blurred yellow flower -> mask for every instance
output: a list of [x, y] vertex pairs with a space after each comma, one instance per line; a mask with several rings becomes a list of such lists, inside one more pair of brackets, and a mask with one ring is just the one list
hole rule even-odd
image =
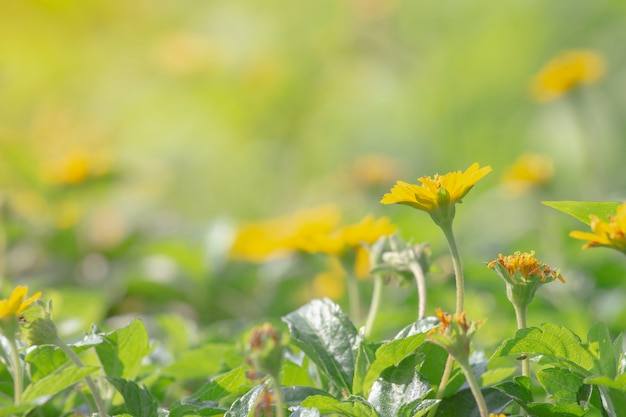
[[25, 299], [27, 292], [27, 287], [23, 286], [17, 286], [13, 291], [8, 299], [0, 300], [0, 320], [4, 320], [10, 317], [17, 317], [27, 309], [35, 300], [41, 296], [41, 292], [39, 292], [27, 299]]
[[449, 220], [453, 213], [449, 213], [454, 205], [464, 197], [478, 181], [491, 171], [491, 166], [480, 167], [478, 163], [474, 163], [464, 172], [459, 171], [448, 173], [444, 175], [435, 174], [434, 177], [425, 177], [417, 178], [421, 185], [407, 183], [403, 181], [397, 181], [391, 192], [384, 195], [381, 201], [382, 204], [404, 204], [430, 213], [437, 222], [437, 212], [444, 212], [439, 220]]
[[335, 230], [330, 233], [307, 236], [300, 236], [297, 242], [295, 242], [295, 247], [310, 253], [324, 253], [336, 255], [341, 253], [347, 248], [356, 248], [364, 244], [368, 245], [373, 243], [383, 236], [390, 235], [396, 230], [396, 226], [392, 225], [387, 217], [382, 217], [375, 219], [373, 215], [366, 215], [360, 222]]
[[602, 246], [616, 249], [626, 254], [626, 202], [618, 206], [615, 215], [609, 215], [608, 222], [603, 221], [595, 215], [590, 215], [591, 222], [590, 225], [593, 233], [580, 231], [572, 231], [569, 236], [576, 239], [586, 240], [590, 241], [584, 245], [582, 249], [587, 249], [593, 247]]
[[552, 179], [554, 170], [552, 160], [547, 156], [538, 154], [526, 153], [519, 156], [514, 163], [507, 168], [502, 178], [504, 185], [511, 194], [515, 195], [519, 195], [528, 191], [533, 187], [546, 185]]
[[541, 102], [553, 100], [559, 97], [579, 85], [586, 84], [591, 84], [599, 80], [603, 75], [605, 71], [605, 61], [598, 53], [586, 50], [572, 50], [562, 52], [546, 64], [533, 79], [531, 85], [531, 92], [534, 99]]
[[95, 152], [91, 152], [81, 148], [75, 148], [58, 158], [49, 161], [43, 166], [42, 175], [44, 181], [53, 184], [61, 184], [72, 185], [79, 184], [90, 178], [100, 177], [108, 172], [110, 168], [110, 163], [104, 155]]
[[298, 242], [315, 239], [329, 234], [339, 225], [340, 215], [339, 209], [332, 205], [327, 205], [316, 208], [273, 219], [258, 222], [243, 226], [238, 232], [229, 254], [231, 259], [245, 260], [252, 262], [261, 262], [280, 257], [299, 249]]
[[398, 176], [398, 161], [388, 157], [373, 154], [375, 155], [365, 155], [360, 157], [353, 162], [350, 168], [350, 174], [352, 179], [357, 185], [368, 186], [386, 184]]

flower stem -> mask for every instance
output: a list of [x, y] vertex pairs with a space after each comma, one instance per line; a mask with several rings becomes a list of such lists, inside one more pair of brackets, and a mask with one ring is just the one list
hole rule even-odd
[[[442, 399], [451, 374], [452, 369], [454, 362], [454, 358], [450, 355], [448, 355], [442, 376], [436, 394], [435, 399], [440, 400]], [[436, 404], [430, 411], [428, 415], [429, 417], [433, 417], [436, 415], [438, 404]]]
[[464, 307], [464, 278], [461, 261], [452, 227], [452, 222], [441, 223], [440, 226], [447, 240], [453, 263], [453, 267], [455, 275], [456, 285], [456, 314], [462, 314]]
[[[85, 376], [85, 380], [90, 390], [98, 412], [101, 417], [106, 417], [107, 414], [98, 390], [92, 378], [89, 375]], [[67, 355], [78, 368], [82, 368], [85, 366], [80, 359], [76, 354], [64, 341], [57, 337], [54, 343], [57, 346]]]
[[382, 291], [383, 283], [383, 277], [375, 274], [374, 279], [374, 284], [371, 302], [370, 307], [365, 325], [364, 335], [366, 338], [370, 336], [379, 308]]
[[19, 405], [21, 402], [21, 398], [23, 390], [23, 372], [20, 359], [16, 339], [15, 341], [15, 336], [16, 335], [12, 334], [7, 336], [10, 345], [12, 357], [13, 367], [14, 391], [14, 401], [15, 405]]
[[280, 390], [279, 378], [273, 375], [270, 375], [274, 389], [274, 393], [275, 409], [276, 413], [275, 417], [285, 417], [285, 413], [284, 400], [281, 389]]
[[[527, 327], [527, 323], [526, 319], [527, 313], [527, 305], [519, 305], [519, 303], [513, 303], [514, 308], [516, 316], [517, 325], [518, 329], [522, 329]], [[530, 377], [530, 365], [528, 357], [522, 358], [522, 376]]]
[[424, 272], [422, 268], [418, 262], [410, 262], [409, 267], [414, 276], [416, 280], [417, 289], [418, 295], [418, 320], [423, 318], [426, 314], [426, 306], [427, 300], [426, 287], [425, 276]]
[[483, 395], [471, 371], [470, 366], [468, 362], [458, 362], [466, 378], [466, 381], [470, 387], [472, 393], [476, 401], [481, 417], [488, 417], [489, 415], [487, 406]]

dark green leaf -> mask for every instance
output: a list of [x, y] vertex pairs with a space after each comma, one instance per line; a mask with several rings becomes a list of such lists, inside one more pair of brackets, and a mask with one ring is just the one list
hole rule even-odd
[[512, 381], [506, 381], [496, 385], [493, 387], [506, 394], [521, 405], [525, 405], [533, 401], [532, 384], [530, 378], [521, 376], [516, 378]]
[[284, 398], [284, 402], [289, 405], [298, 405], [307, 398], [311, 396], [319, 395], [324, 396], [331, 396], [329, 393], [313, 387], [303, 386], [285, 386], [280, 388]]
[[217, 403], [213, 401], [196, 401], [190, 398], [181, 400], [172, 405], [170, 409], [169, 417], [180, 417], [192, 415], [206, 417], [204, 416], [223, 415], [227, 410], [224, 408], [219, 407]]
[[292, 340], [330, 379], [339, 388], [351, 393], [357, 351], [360, 341], [354, 326], [339, 306], [328, 299], [315, 300], [282, 318], [288, 325]]
[[266, 385], [258, 385], [253, 388], [245, 394], [239, 398], [232, 404], [230, 408], [224, 415], [224, 417], [248, 417], [254, 415], [254, 411], [260, 396], [261, 396], [262, 392], [266, 389]]
[[546, 393], [554, 398], [559, 403], [577, 403], [577, 394], [583, 382], [583, 376], [566, 368], [558, 367], [548, 368], [537, 371], [537, 378], [546, 391]]
[[423, 375], [416, 371], [417, 359], [415, 355], [411, 355], [405, 359], [396, 366], [389, 367], [382, 372], [380, 376], [373, 384], [369, 395], [368, 400], [382, 416], [395, 416], [403, 404], [410, 403], [423, 397], [430, 389], [430, 385]]
[[376, 358], [369, 368], [367, 373], [363, 382], [363, 392], [368, 394], [374, 382], [381, 374], [387, 368], [398, 364], [407, 357], [414, 354], [417, 349], [425, 340], [427, 334], [421, 333], [410, 336], [405, 339], [399, 339], [391, 341], [380, 346], [376, 352]]
[[541, 203], [571, 216], [588, 225], [590, 224], [590, 220], [589, 216], [593, 214], [606, 221], [609, 214], [615, 214], [617, 207], [622, 203], [616, 202], [595, 202], [573, 201], [542, 201]]
[[432, 385], [439, 385], [448, 356], [447, 351], [440, 346], [432, 343], [425, 343], [419, 348], [419, 352], [424, 355], [423, 363], [420, 368], [420, 373], [424, 375]]
[[379, 417], [379, 415], [372, 405], [361, 397], [355, 396], [350, 396], [347, 400], [341, 401], [332, 397], [324, 396], [311, 396], [302, 402], [302, 406], [310, 408], [316, 408], [323, 414], [338, 413], [352, 417]]
[[54, 372], [40, 379], [36, 382], [28, 386], [24, 392], [22, 398], [23, 402], [32, 402], [36, 401], [41, 402], [51, 396], [78, 382], [88, 375], [100, 369], [94, 366], [79, 368], [69, 362], [68, 365], [58, 369]]
[[359, 395], [363, 394], [363, 383], [368, 370], [376, 357], [376, 351], [381, 344], [371, 344], [363, 342], [358, 345], [359, 346], [357, 354], [355, 368], [353, 384], [353, 392], [355, 395]]
[[111, 378], [107, 378], [110, 382], [122, 396], [124, 398], [125, 410], [134, 417], [153, 417], [157, 415], [158, 403], [152, 394], [148, 391], [146, 387], [141, 387], [133, 381], [120, 378]]
[[147, 332], [141, 320], [134, 320], [127, 326], [116, 330], [103, 336], [103, 343], [96, 345], [95, 349], [102, 364], [106, 375], [111, 378], [122, 378], [132, 380], [137, 376], [143, 359], [151, 350]]
[[440, 402], [440, 400], [432, 399], [416, 399], [416, 400], [402, 405], [398, 411], [397, 417], [423, 417], [427, 415], [434, 406]]
[[536, 404], [531, 404], [527, 407], [532, 416], [540, 417], [581, 417], [585, 415], [585, 411], [579, 404], [563, 404], [541, 403]]
[[[476, 401], [469, 389], [464, 389], [449, 397], [442, 400], [437, 409], [436, 417], [460, 417], [459, 410], [462, 410], [462, 417], [480, 417], [480, 412], [477, 406]], [[494, 388], [486, 388], [481, 390], [488, 408], [490, 412], [497, 413], [501, 411], [512, 401], [510, 397], [502, 392]]]

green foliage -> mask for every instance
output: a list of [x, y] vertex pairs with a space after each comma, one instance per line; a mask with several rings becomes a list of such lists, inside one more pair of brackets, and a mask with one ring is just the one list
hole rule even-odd
[[590, 215], [594, 215], [601, 219], [606, 221], [608, 215], [614, 214], [617, 208], [622, 203], [616, 202], [595, 202], [573, 201], [542, 201], [542, 204], [555, 209], [571, 216], [588, 225], [590, 224]]

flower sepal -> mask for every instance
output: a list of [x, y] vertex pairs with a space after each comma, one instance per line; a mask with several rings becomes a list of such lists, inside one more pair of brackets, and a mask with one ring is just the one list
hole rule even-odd
[[442, 347], [456, 360], [462, 364], [468, 364], [470, 353], [470, 343], [473, 336], [483, 321], [467, 322], [465, 312], [458, 314], [451, 314], [444, 312], [438, 308], [436, 314], [440, 321], [439, 327], [432, 330], [429, 334], [427, 340]]

